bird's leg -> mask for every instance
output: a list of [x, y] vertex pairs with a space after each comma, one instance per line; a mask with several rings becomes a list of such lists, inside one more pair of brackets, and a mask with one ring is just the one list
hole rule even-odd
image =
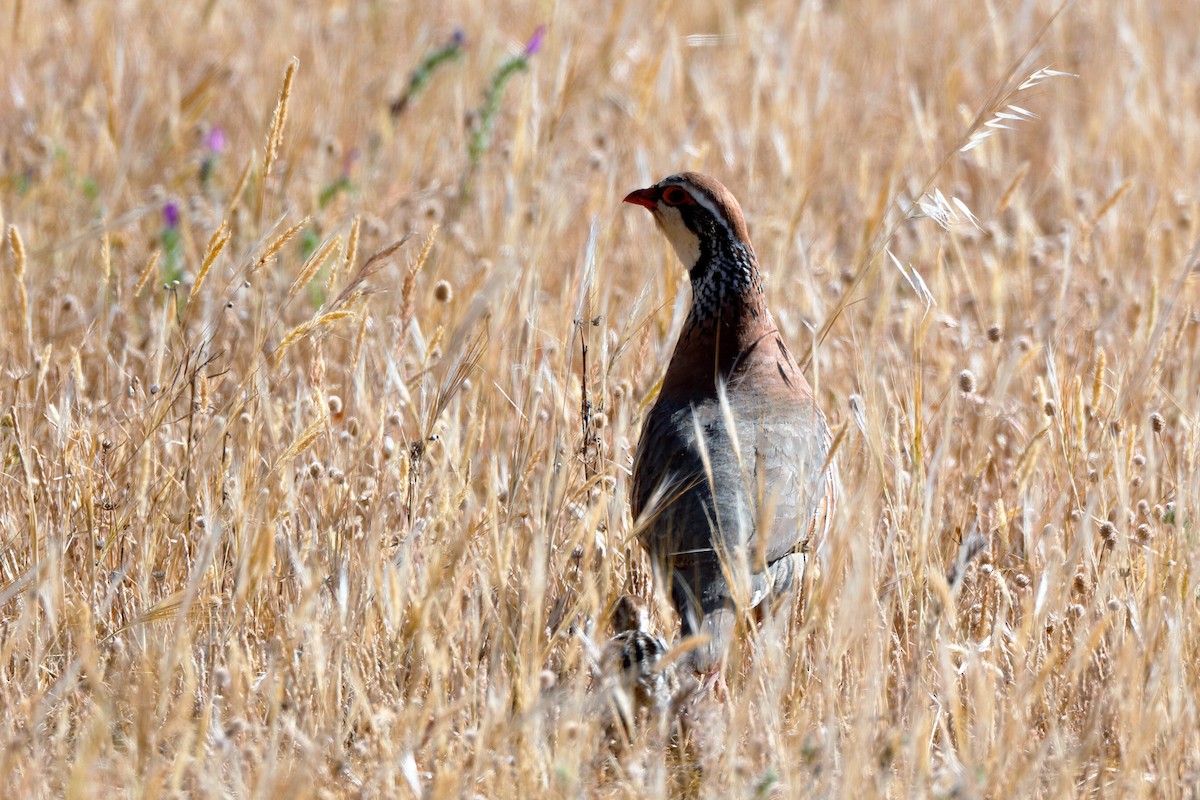
[[720, 667], [701, 677], [701, 689], [704, 694], [712, 697], [722, 704], [727, 704], [729, 700], [729, 691], [727, 682], [724, 673], [724, 669]]

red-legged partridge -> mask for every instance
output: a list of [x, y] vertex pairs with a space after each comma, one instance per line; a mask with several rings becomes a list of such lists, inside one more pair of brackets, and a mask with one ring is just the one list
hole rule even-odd
[[719, 181], [687, 171], [630, 194], [624, 200], [647, 208], [689, 272], [693, 301], [655, 403], [645, 419], [635, 458], [631, 506], [641, 542], [651, 556], [657, 576], [668, 581], [672, 601], [680, 616], [683, 635], [708, 634], [707, 643], [692, 651], [692, 665], [699, 673], [712, 674], [721, 668], [738, 613], [787, 592], [802, 572], [806, 545], [825, 531], [836, 497], [836, 478], [827, 462], [831, 444], [828, 426], [799, 367], [785, 345], [766, 303], [757, 259], [737, 200]]

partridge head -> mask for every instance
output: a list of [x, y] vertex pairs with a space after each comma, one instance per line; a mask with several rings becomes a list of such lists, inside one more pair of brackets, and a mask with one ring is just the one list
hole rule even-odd
[[704, 634], [706, 642], [692, 651], [693, 667], [704, 674], [719, 671], [740, 613], [786, 593], [804, 568], [805, 550], [813, 538], [823, 534], [835, 500], [836, 479], [827, 460], [831, 442], [826, 421], [768, 309], [757, 258], [738, 202], [719, 181], [686, 171], [629, 194], [624, 201], [648, 208], [688, 272], [692, 291], [691, 307], [655, 401], [644, 422], [635, 458], [631, 507], [641, 541], [679, 614], [683, 635]]
[[616, 708], [627, 730], [632, 729], [640, 715], [666, 712], [678, 688], [674, 665], [662, 663], [668, 649], [665, 641], [651, 631], [648, 610], [643, 600], [631, 595], [622, 595], [615, 603], [612, 614], [613, 636], [605, 649], [603, 660], [617, 674], [619, 693], [614, 697]]

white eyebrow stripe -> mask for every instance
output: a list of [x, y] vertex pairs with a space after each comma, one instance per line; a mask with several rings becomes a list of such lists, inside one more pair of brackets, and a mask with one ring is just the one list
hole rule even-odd
[[713, 204], [710, 197], [702, 189], [697, 193], [693, 193], [693, 197], [696, 201], [698, 205], [700, 205], [710, 212], [714, 217], [725, 223], [725, 217], [724, 213], [718, 211], [717, 207]]
[[688, 181], [681, 180], [670, 184], [684, 188], [697, 204], [706, 210], [720, 223], [731, 238], [737, 239], [736, 233], [730, 225], [724, 212], [719, 210], [706, 190]]

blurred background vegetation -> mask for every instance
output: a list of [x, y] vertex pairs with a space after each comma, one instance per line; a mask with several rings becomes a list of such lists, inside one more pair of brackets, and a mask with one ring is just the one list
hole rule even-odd
[[[647, 797], [689, 790], [704, 796], [1186, 796], [1200, 779], [1196, 420], [1200, 29], [1193, 2], [708, 2], [184, 3], [4, 0], [0, 11], [0, 671], [0, 785], [5, 796]], [[654, 602], [656, 626], [670, 637], [676, 627], [630, 534], [627, 482], [639, 422], [687, 308], [686, 275], [643, 215], [620, 207], [623, 194], [685, 168], [713, 174], [740, 198], [764, 271], [771, 307], [837, 432], [845, 501], [788, 627], [746, 634], [706, 748], [695, 758], [647, 732], [613, 744], [603, 672], [589, 658], [614, 597], [630, 591]]]

